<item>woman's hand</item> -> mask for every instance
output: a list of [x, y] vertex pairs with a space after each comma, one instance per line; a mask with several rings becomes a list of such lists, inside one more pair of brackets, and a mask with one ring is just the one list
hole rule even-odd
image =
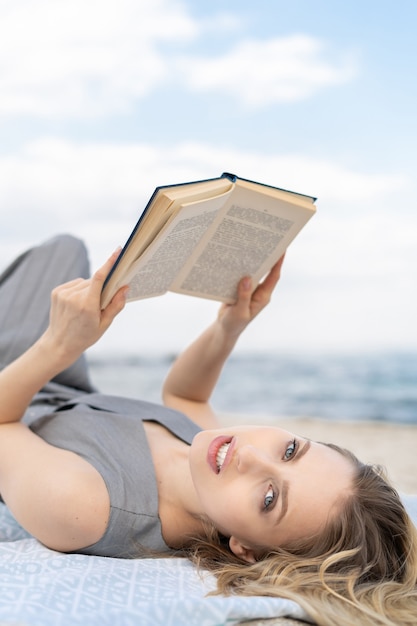
[[106, 308], [102, 310], [100, 306], [100, 297], [103, 284], [107, 276], [118, 256], [120, 251], [116, 251], [106, 262], [90, 279], [76, 279], [57, 287], [52, 291], [51, 300], [50, 320], [48, 328], [42, 339], [66, 361], [71, 362], [77, 359], [87, 348], [96, 343], [108, 328], [117, 314], [123, 309], [126, 299], [127, 287], [122, 287], [116, 294]]
[[232, 351], [240, 334], [247, 326], [269, 302], [273, 291], [279, 279], [283, 260], [283, 256], [274, 266], [264, 280], [254, 290], [251, 279], [243, 279], [239, 282], [237, 303], [230, 305], [222, 305], [215, 322], [206, 329], [185, 351], [181, 353], [172, 366], [163, 386], [163, 398], [166, 405], [186, 413], [197, 423], [204, 428], [212, 428], [218, 425], [208, 402], [225, 362]]
[[246, 327], [265, 307], [270, 301], [273, 292], [280, 278], [281, 270], [285, 255], [283, 255], [270, 271], [263, 281], [257, 285], [254, 290], [251, 279], [247, 277], [242, 279], [238, 286], [238, 298], [235, 304], [224, 304], [220, 309], [218, 316], [218, 320], [221, 324], [224, 332], [231, 337], [238, 336]]
[[123, 309], [126, 298], [126, 286], [120, 289], [106, 308], [101, 310], [100, 299], [103, 283], [119, 253], [115, 252], [101, 268], [89, 280], [77, 279], [62, 285], [53, 290], [51, 298], [50, 323], [43, 335], [24, 353], [0, 372], [0, 396], [2, 400], [0, 407], [0, 424], [19, 421], [35, 393], [58, 374], [72, 364], [85, 350], [99, 339], [110, 325], [116, 315]]

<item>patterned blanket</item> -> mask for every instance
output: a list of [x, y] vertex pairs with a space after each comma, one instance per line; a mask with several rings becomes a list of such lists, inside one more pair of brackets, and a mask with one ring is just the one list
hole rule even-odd
[[[216, 626], [237, 624], [242, 621], [286, 616], [296, 619], [308, 619], [303, 610], [293, 602], [278, 598], [230, 596], [206, 596], [216, 586], [212, 575], [199, 573], [188, 561], [181, 559], [132, 560], [64, 554], [47, 549], [26, 533], [16, 522], [5, 505], [0, 504], [0, 625], [11, 624], [18, 626]], [[404, 497], [413, 519], [417, 523], [417, 497]]]

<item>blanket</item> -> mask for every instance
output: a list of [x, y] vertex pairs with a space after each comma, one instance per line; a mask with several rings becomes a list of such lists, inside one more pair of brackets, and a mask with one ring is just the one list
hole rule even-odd
[[[27, 626], [212, 626], [232, 625], [247, 620], [285, 616], [308, 621], [307, 615], [296, 603], [280, 598], [229, 596], [207, 596], [215, 587], [215, 579], [211, 574], [198, 572], [187, 560], [178, 558], [130, 560], [73, 554], [63, 554], [46, 548], [25, 532], [16, 522], [5, 505], [0, 504], [0, 625]], [[417, 524], [417, 497], [409, 496], [404, 499], [412, 518]]]

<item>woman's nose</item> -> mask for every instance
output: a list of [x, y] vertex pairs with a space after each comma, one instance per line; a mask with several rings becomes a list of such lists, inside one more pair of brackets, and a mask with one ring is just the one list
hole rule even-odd
[[265, 469], [266, 466], [270, 466], [273, 462], [269, 455], [255, 447], [251, 445], [245, 445], [238, 448], [237, 453], [237, 468], [240, 473], [250, 472], [254, 473]]

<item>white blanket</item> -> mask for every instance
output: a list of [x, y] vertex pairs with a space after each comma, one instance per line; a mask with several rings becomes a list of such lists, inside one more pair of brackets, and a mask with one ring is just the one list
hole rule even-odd
[[[284, 599], [263, 597], [219, 596], [207, 597], [207, 593], [216, 587], [214, 579], [210, 574], [200, 575], [190, 563], [183, 559], [129, 560], [81, 555], [65, 555], [43, 547], [17, 524], [5, 506], [0, 504], [0, 625], [32, 626], [211, 626], [232, 625], [244, 620], [287, 616], [300, 619], [308, 618], [297, 604]], [[417, 497], [407, 497], [406, 502], [415, 522], [417, 521]]]

